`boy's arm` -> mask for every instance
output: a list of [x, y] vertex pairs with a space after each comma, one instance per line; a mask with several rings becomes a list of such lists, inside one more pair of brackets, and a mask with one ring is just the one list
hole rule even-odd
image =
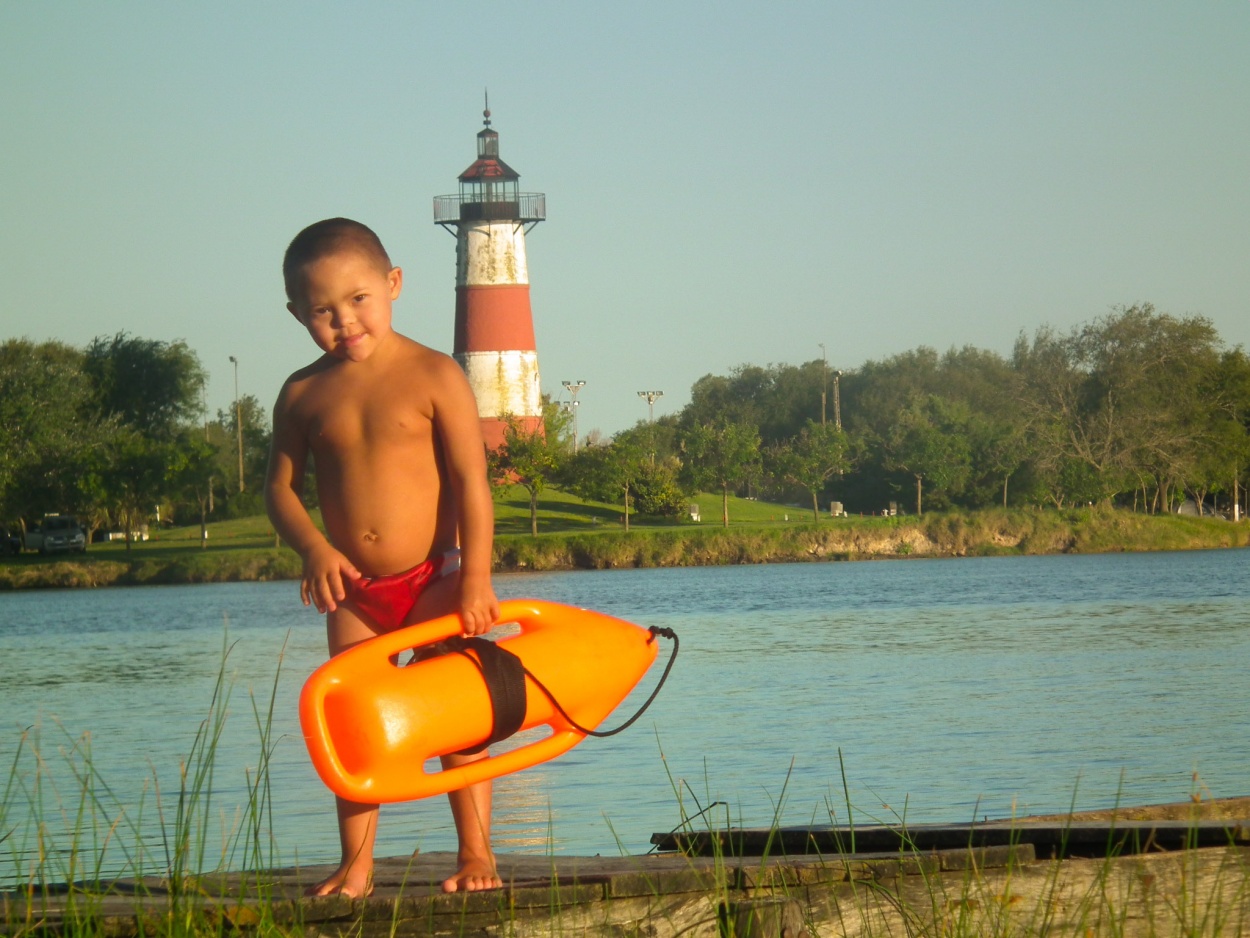
[[288, 388], [284, 387], [274, 411], [272, 440], [265, 486], [265, 498], [267, 513], [278, 535], [300, 555], [303, 567], [300, 594], [305, 605], [314, 604], [319, 612], [332, 612], [346, 596], [344, 578], [357, 579], [361, 574], [348, 559], [334, 548], [314, 524], [301, 499], [308, 449], [305, 435], [289, 411]]
[[493, 505], [476, 402], [463, 372], [452, 359], [443, 357], [435, 385], [438, 389], [434, 399], [434, 423], [443, 449], [448, 479], [456, 499], [461, 552], [460, 591], [460, 613], [466, 634], [473, 635], [487, 632], [499, 617], [499, 605], [491, 583], [493, 528]]

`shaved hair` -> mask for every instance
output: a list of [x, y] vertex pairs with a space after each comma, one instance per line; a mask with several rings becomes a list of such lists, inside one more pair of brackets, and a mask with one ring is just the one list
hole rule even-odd
[[304, 271], [308, 265], [328, 256], [346, 252], [359, 253], [375, 263], [383, 274], [388, 273], [394, 266], [376, 233], [361, 223], [342, 217], [323, 220], [310, 225], [297, 234], [286, 250], [283, 263], [283, 276], [287, 297], [293, 304], [299, 301], [305, 284]]

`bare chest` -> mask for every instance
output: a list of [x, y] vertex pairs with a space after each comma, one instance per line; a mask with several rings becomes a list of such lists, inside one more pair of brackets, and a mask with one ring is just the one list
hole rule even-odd
[[348, 458], [353, 452], [374, 450], [378, 448], [402, 448], [427, 446], [432, 437], [432, 423], [429, 415], [423, 411], [420, 402], [404, 396], [397, 388], [389, 393], [386, 388], [380, 388], [366, 398], [331, 398], [319, 402], [307, 422], [308, 441], [315, 454], [333, 454]]

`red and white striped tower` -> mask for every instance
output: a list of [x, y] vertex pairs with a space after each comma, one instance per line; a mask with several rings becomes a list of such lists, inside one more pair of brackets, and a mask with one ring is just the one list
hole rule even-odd
[[485, 128], [477, 134], [477, 160], [459, 176], [460, 193], [435, 197], [434, 221], [456, 236], [457, 269], [454, 356], [464, 370], [475, 395], [486, 447], [497, 448], [504, 442], [505, 417], [514, 416], [528, 431], [542, 427], [540, 382], [535, 337], [530, 303], [525, 234], [545, 217], [545, 194], [518, 192], [519, 175], [500, 159], [498, 133], [490, 127], [490, 110], [483, 111]]

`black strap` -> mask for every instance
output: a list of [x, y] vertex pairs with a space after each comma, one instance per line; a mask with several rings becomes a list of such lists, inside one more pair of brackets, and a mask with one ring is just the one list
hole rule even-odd
[[[460, 751], [457, 755], [469, 755], [479, 753], [494, 743], [512, 736], [522, 727], [526, 713], [525, 669], [517, 656], [494, 642], [476, 637], [454, 637], [443, 642], [448, 650], [463, 654], [478, 667], [484, 679], [492, 707], [492, 729], [488, 738], [478, 746]], [[475, 654], [468, 654], [471, 649]]]

